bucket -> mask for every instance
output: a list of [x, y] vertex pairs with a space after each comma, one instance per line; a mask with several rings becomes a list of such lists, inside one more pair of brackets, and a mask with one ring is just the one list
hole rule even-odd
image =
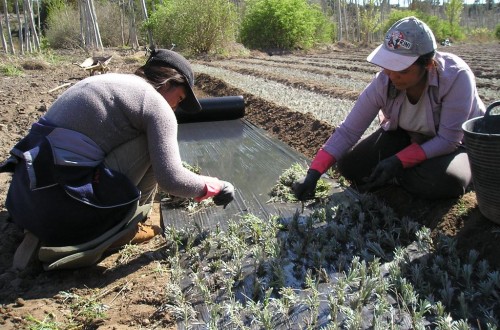
[[500, 224], [500, 115], [490, 115], [492, 109], [500, 105], [500, 101], [496, 101], [488, 106], [484, 116], [471, 119], [462, 124], [462, 128], [464, 132], [464, 141], [470, 163], [473, 183], [480, 212], [487, 218], [496, 223]]

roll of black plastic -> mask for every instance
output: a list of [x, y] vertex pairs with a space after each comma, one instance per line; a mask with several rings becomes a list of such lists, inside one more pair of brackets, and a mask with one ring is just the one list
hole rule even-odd
[[199, 98], [199, 100], [202, 110], [196, 113], [191, 113], [184, 111], [180, 106], [175, 112], [176, 117], [179, 124], [185, 123], [213, 121], [232, 120], [243, 118], [245, 114], [245, 104], [243, 96], [225, 96], [221, 97]]

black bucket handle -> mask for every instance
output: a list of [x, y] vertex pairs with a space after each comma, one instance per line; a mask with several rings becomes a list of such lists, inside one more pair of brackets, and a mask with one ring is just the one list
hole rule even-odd
[[500, 100], [496, 100], [498, 101], [495, 101], [488, 106], [485, 113], [484, 117], [486, 117], [490, 116], [490, 113], [492, 109], [498, 106], [500, 106]]
[[500, 122], [500, 115], [490, 115], [490, 111], [499, 106], [500, 106], [500, 99], [492, 103], [488, 106], [482, 119], [476, 123], [474, 130], [478, 133], [490, 134], [493, 132], [498, 132], [498, 126]]

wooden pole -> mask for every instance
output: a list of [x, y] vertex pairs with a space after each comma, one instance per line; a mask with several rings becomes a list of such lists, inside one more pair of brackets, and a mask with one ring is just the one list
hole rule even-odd
[[90, 12], [93, 24], [93, 29], [95, 36], [96, 43], [96, 47], [102, 50], [103, 50], [102, 39], [101, 39], [99, 27], [97, 17], [93, 0], [89, 0], [90, 6]]
[[8, 36], [8, 44], [10, 51], [11, 54], [15, 54], [15, 50], [13, 46], [13, 44], [11, 32], [10, 23], [7, 5], [7, 0], [3, 0], [4, 9], [5, 23], [6, 28]]
[[129, 9], [130, 13], [129, 20], [129, 36], [131, 45], [133, 49], [138, 49], [139, 47], [136, 28], [135, 14], [134, 7], [134, 0], [129, 0]]
[[34, 45], [37, 51], [40, 51], [40, 44], [37, 31], [35, 24], [33, 11], [30, 0], [25, 0], [27, 10], [28, 18], [28, 24], [30, 29], [30, 33], [33, 39]]
[[7, 45], [3, 31], [3, 24], [1, 20], [0, 21], [0, 36], [2, 44], [2, 48], [5, 54], [6, 53], [8, 52], [7, 47]]
[[[148, 17], [147, 10], [145, 2], [145, 0], [141, 0], [142, 9], [143, 13], [144, 20], [147, 21]], [[149, 48], [153, 48], [153, 38], [151, 28], [148, 27], [148, 36]]]
[[19, 2], [20, 1], [16, 0], [15, 5], [15, 7], [17, 18], [19, 30], [18, 28], [18, 41], [21, 55], [24, 55], [24, 43], [23, 28], [22, 30], [23, 25], [20, 16], [19, 6]]

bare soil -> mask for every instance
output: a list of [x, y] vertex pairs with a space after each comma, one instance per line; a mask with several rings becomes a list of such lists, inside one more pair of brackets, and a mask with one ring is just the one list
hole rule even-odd
[[[28, 327], [30, 316], [39, 321], [52, 320], [71, 328], [68, 324], [80, 325], [73, 328], [90, 329], [176, 328], [173, 319], [161, 309], [165, 299], [162, 288], [168, 281], [168, 277], [159, 270], [165, 255], [165, 243], [163, 237], [157, 237], [146, 244], [140, 245], [134, 253], [127, 255], [122, 252], [110, 253], [98, 265], [78, 270], [45, 272], [40, 264], [34, 259], [23, 272], [10, 271], [14, 253], [23, 236], [23, 231], [10, 221], [4, 203], [10, 179], [9, 174], [0, 174], [0, 329], [24, 329]], [[80, 63], [88, 56], [83, 53], [74, 52], [60, 55], [65, 59], [55, 63], [49, 63], [41, 59], [0, 57], [2, 63], [13, 63], [25, 71], [21, 77], [0, 76], [0, 158], [6, 158], [10, 149], [68, 86], [88, 76], [87, 72], [73, 63]], [[377, 195], [395, 209], [400, 216], [410, 216], [431, 229], [434, 235], [444, 234], [458, 238], [459, 253], [467, 254], [470, 249], [474, 249], [495, 268], [500, 268], [500, 257], [496, 244], [500, 237], [500, 226], [483, 217], [478, 208], [475, 193], [471, 191], [459, 199], [432, 201], [415, 199], [398, 188], [381, 190]], [[308, 115], [298, 113], [226, 85], [224, 82], [205, 75], [197, 75], [197, 91], [200, 96], [244, 95], [246, 103], [246, 118], [305, 155], [311, 158], [335, 128]], [[107, 51], [114, 53], [110, 66], [112, 72], [132, 72], [138, 65], [144, 53], [129, 53], [122, 51]], [[82, 301], [99, 301], [107, 306], [105, 319], [81, 315]], [[158, 202], [148, 222], [156, 223], [160, 221], [159, 205]]]

